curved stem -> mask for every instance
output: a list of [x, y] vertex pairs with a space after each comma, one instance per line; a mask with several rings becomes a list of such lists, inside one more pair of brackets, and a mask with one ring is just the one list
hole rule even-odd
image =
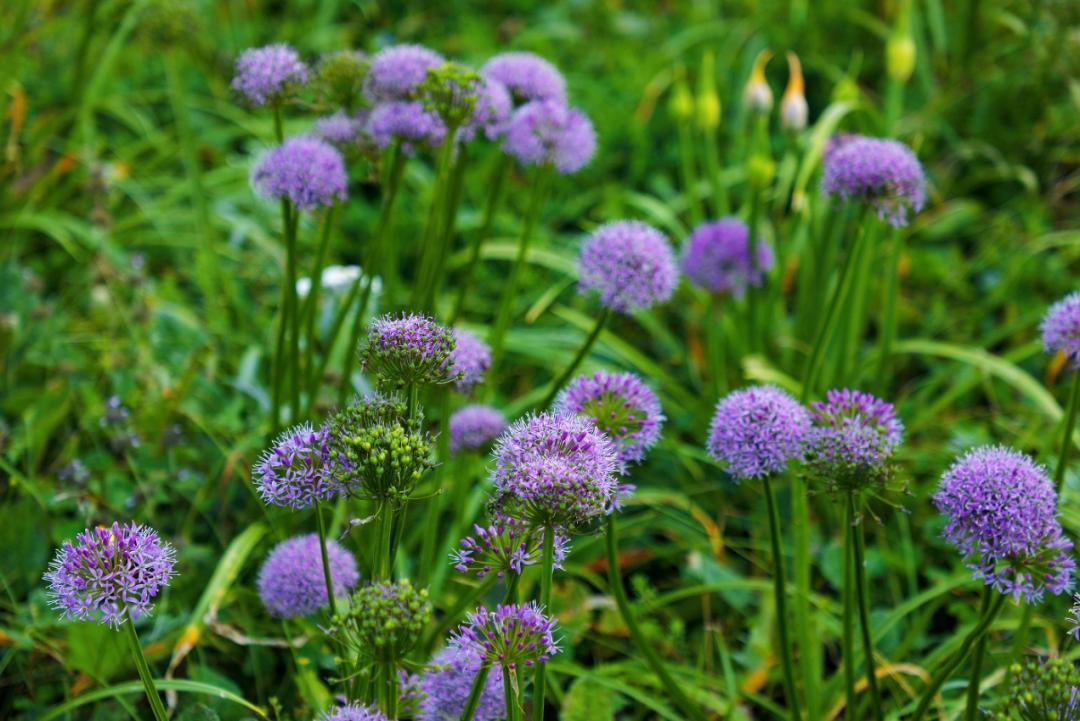
[[979, 701], [981, 686], [981, 677], [982, 665], [987, 643], [987, 637], [985, 633], [976, 641], [972, 657], [972, 662], [967, 691], [967, 697], [964, 715], [964, 721], [977, 721], [979, 714]]
[[785, 692], [792, 721], [799, 721], [801, 717], [796, 691], [791, 643], [788, 632], [788, 621], [785, 586], [786, 578], [781, 540], [780, 519], [770, 479], [767, 475], [763, 482], [769, 520], [770, 542], [774, 565], [773, 574], [775, 600], [781, 649], [780, 653], [784, 680]]
[[315, 501], [313, 504], [313, 508], [316, 520], [324, 578], [328, 599], [328, 607], [332, 618], [337, 616], [336, 601], [333, 586], [331, 571], [328, 556], [325, 525], [319, 502]]
[[1076, 423], [1078, 412], [1080, 408], [1080, 370], [1074, 370], [1073, 379], [1067, 413], [1065, 419], [1062, 443], [1054, 476], [1055, 487], [1058, 493], [1062, 491], [1072, 445], [1072, 438]]
[[[554, 562], [554, 529], [549, 526], [544, 528], [543, 539], [542, 557], [540, 567], [540, 602], [545, 614], [551, 615], [551, 601], [552, 581]], [[538, 720], [544, 719], [544, 711], [546, 699], [546, 663], [539, 663], [534, 674], [534, 682], [532, 718]]]
[[467, 609], [475, 607], [478, 600], [486, 594], [495, 584], [498, 578], [495, 574], [488, 574], [481, 583], [462, 595], [451, 609], [440, 619], [438, 625], [420, 642], [419, 647], [424, 650], [430, 650], [437, 639], [441, 639]]
[[451, 327], [455, 325], [460, 318], [463, 311], [465, 300], [471, 287], [483, 243], [487, 240], [495, 213], [500, 203], [507, 173], [510, 165], [510, 156], [505, 153], [500, 153], [489, 184], [489, 193], [481, 228], [474, 236], [470, 245], [469, 258], [462, 277], [458, 284], [458, 292], [449, 321]]
[[481, 667], [474, 679], [467, 699], [459, 721], [471, 721], [474, 717], [488, 676], [491, 670], [491, 666], [486, 662]]
[[122, 624], [125, 630], [132, 656], [156, 721], [168, 721], [167, 713], [156, 687], [131, 617], [125, 611], [125, 618]]
[[849, 721], [856, 721], [856, 704], [854, 652], [854, 622], [853, 597], [854, 573], [852, 564], [854, 541], [854, 522], [853, 504], [847, 503], [845, 507], [845, 526], [843, 554], [844, 565], [842, 595], [843, 612], [842, 621], [842, 653], [843, 675], [845, 687], [845, 718]]
[[613, 513], [607, 517], [606, 546], [609, 584], [620, 614], [627, 627], [633, 644], [644, 657], [649, 667], [660, 681], [668, 695], [687, 717], [696, 721], [706, 721], [706, 716], [699, 706], [688, 698], [680, 686], [670, 674], [650, 641], [641, 630], [635, 618], [624, 588], [618, 560], [616, 515]]
[[853, 557], [856, 597], [857, 597], [867, 685], [871, 700], [871, 705], [876, 721], [883, 721], [880, 693], [877, 682], [869, 608], [870, 604], [865, 565], [865, 543], [863, 526], [857, 515], [861, 509], [857, 507], [853, 492], [848, 493], [849, 510], [855, 522], [852, 532], [854, 538]]
[[601, 311], [591, 332], [571, 362], [563, 371], [557, 379], [553, 382], [540, 406], [541, 409], [547, 409], [551, 404], [559, 392], [566, 384], [588, 354], [595, 343], [607, 322], [611, 312], [606, 306]]

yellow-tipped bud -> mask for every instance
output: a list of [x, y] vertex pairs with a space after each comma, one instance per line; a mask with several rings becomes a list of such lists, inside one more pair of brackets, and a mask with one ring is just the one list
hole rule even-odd
[[806, 127], [808, 120], [808, 105], [805, 95], [805, 85], [800, 63], [796, 54], [790, 51], [787, 54], [789, 70], [788, 84], [782, 97], [780, 109], [781, 124], [784, 129], [794, 132], [800, 131]]
[[772, 51], [766, 48], [759, 53], [754, 62], [750, 77], [744, 89], [744, 102], [748, 110], [753, 113], [765, 114], [771, 111], [773, 103], [773, 96], [765, 76], [765, 67], [773, 55]]
[[706, 131], [714, 131], [721, 125], [721, 103], [719, 95], [716, 90], [714, 75], [714, 59], [711, 51], [705, 51], [703, 55], [697, 102], [697, 121], [700, 128]]
[[860, 98], [861, 92], [856, 82], [851, 76], [845, 75], [835, 86], [832, 93], [832, 101], [848, 101], [852, 102], [856, 101]]
[[890, 35], [886, 45], [886, 69], [890, 78], [899, 83], [906, 83], [910, 78], [914, 69], [916, 58], [916, 48], [914, 40], [910, 34], [899, 34], [894, 32]]
[[685, 80], [682, 68], [680, 67], [677, 72], [669, 102], [670, 111], [677, 120], [684, 121], [690, 119], [694, 112], [694, 101], [690, 91]]

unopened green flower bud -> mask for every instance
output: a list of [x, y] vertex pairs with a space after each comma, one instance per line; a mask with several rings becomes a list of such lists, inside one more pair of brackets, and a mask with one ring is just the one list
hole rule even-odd
[[781, 101], [780, 114], [781, 124], [784, 129], [793, 132], [798, 132], [806, 127], [808, 120], [808, 105], [805, 95], [805, 85], [800, 63], [795, 53], [788, 51], [787, 56], [789, 68], [789, 76], [788, 83]]
[[703, 55], [702, 66], [698, 94], [696, 99], [697, 121], [700, 128], [705, 131], [715, 131], [721, 124], [721, 101], [715, 85], [714, 70], [714, 59], [711, 51], [706, 51]]
[[694, 103], [693, 98], [682, 74], [681, 69], [674, 84], [669, 104], [670, 110], [675, 119], [681, 122], [687, 121], [692, 117], [694, 110]]
[[419, 85], [418, 93], [426, 111], [438, 114], [448, 128], [458, 128], [471, 118], [480, 90], [481, 79], [478, 73], [460, 63], [448, 62], [440, 66], [428, 69], [426, 79]]
[[913, 72], [916, 60], [916, 48], [914, 40], [910, 34], [892, 32], [887, 41], [885, 51], [886, 69], [890, 78], [899, 83], [906, 83], [910, 78]]
[[752, 189], [761, 190], [769, 186], [775, 175], [776, 165], [772, 158], [766, 155], [759, 153], [755, 153], [748, 159], [746, 167], [747, 182]]
[[745, 106], [749, 112], [759, 114], [766, 114], [771, 111], [773, 104], [773, 95], [765, 76], [765, 67], [773, 55], [772, 51], [766, 48], [760, 52], [754, 62], [750, 77], [744, 89], [743, 97]]
[[351, 50], [340, 50], [323, 57], [318, 67], [318, 82], [320, 95], [326, 103], [351, 112], [360, 102], [363, 81], [367, 71], [368, 59], [364, 53]]
[[396, 582], [367, 584], [352, 596], [348, 610], [334, 619], [332, 634], [340, 638], [362, 658], [383, 663], [400, 661], [414, 646], [431, 619], [432, 608], [427, 589], [415, 589], [407, 578]]

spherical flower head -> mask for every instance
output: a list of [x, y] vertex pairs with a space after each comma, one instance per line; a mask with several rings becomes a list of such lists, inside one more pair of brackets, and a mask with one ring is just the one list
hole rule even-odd
[[309, 70], [306, 64], [302, 62], [294, 49], [284, 44], [273, 44], [264, 47], [248, 49], [237, 58], [232, 86], [250, 104], [257, 107], [283, 101], [309, 80]]
[[1002, 592], [1037, 601], [1047, 589], [1056, 594], [1070, 587], [1073, 562], [1067, 553], [1073, 545], [1062, 534], [1057, 517], [1057, 494], [1044, 469], [1025, 454], [1003, 447], [980, 447], [970, 451], [953, 463], [943, 476], [934, 500], [935, 505], [947, 518], [943, 536], [960, 551], [977, 577]]
[[[421, 698], [417, 717], [419, 721], [459, 721], [471, 692], [472, 685], [484, 662], [485, 656], [483, 648], [478, 644], [465, 642], [444, 647], [431, 660], [420, 681]], [[506, 718], [503, 679], [502, 673], [489, 673], [482, 689], [479, 702], [473, 717], [473, 721], [497, 721]]]
[[422, 418], [417, 413], [410, 417], [405, 403], [395, 396], [373, 395], [357, 401], [331, 418], [327, 426], [329, 453], [334, 475], [350, 495], [378, 502], [404, 503], [424, 473], [434, 467], [432, 438], [423, 430]]
[[490, 406], [475, 404], [465, 406], [451, 415], [449, 420], [450, 450], [453, 455], [463, 450], [477, 450], [485, 447], [505, 431], [508, 425], [505, 416], [498, 410]]
[[366, 659], [383, 662], [399, 661], [412, 649], [426, 625], [431, 620], [432, 608], [427, 589], [416, 589], [407, 578], [392, 582], [367, 584], [353, 595], [348, 610], [335, 619], [335, 629], [354, 650]]
[[354, 109], [360, 98], [369, 60], [363, 52], [345, 49], [324, 55], [319, 64], [317, 74], [321, 94], [325, 101], [333, 106], [347, 110]]
[[494, 612], [480, 606], [466, 617], [466, 621], [458, 630], [451, 643], [456, 646], [476, 645], [482, 650], [486, 661], [511, 669], [545, 662], [560, 650], [554, 639], [555, 621], [546, 615], [539, 604], [533, 602], [528, 604], [506, 604], [497, 606]]
[[331, 115], [322, 117], [316, 120], [313, 127], [313, 134], [318, 138], [340, 149], [346, 149], [357, 145], [364, 136], [364, 122], [358, 118], [347, 114], [343, 111], [338, 111]]
[[1080, 370], [1080, 291], [1068, 295], [1050, 307], [1042, 321], [1041, 330], [1044, 349], [1048, 353], [1062, 352], [1074, 370]]
[[513, 103], [507, 88], [497, 81], [489, 78], [483, 78], [480, 85], [477, 99], [470, 119], [458, 130], [458, 139], [463, 142], [469, 142], [481, 132], [489, 141], [494, 141], [504, 133], [513, 108]]
[[371, 706], [356, 704], [347, 704], [335, 707], [324, 712], [318, 717], [318, 721], [388, 721], [388, 718], [379, 710]]
[[134, 621], [151, 612], [153, 601], [174, 575], [175, 551], [170, 544], [161, 540], [151, 527], [131, 523], [124, 525], [115, 522], [109, 527], [101, 526], [78, 533], [75, 543], [65, 542], [57, 552], [44, 578], [49, 584], [48, 596], [51, 606], [61, 611], [63, 618], [84, 621], [93, 621], [117, 628], [130, 618]]
[[864, 392], [845, 389], [834, 389], [827, 392], [826, 401], [818, 401], [811, 404], [812, 427], [807, 439], [808, 460], [812, 470], [829, 484], [831, 490], [857, 490], [873, 484], [884, 485], [892, 472], [891, 459], [903, 436], [903, 425], [896, 415], [893, 405]]
[[454, 329], [453, 333], [455, 344], [451, 357], [450, 375], [458, 378], [454, 382], [457, 389], [463, 393], [468, 393], [472, 388], [483, 380], [483, 375], [489, 368], [492, 360], [490, 348], [474, 334], [466, 330]]
[[572, 530], [585, 525], [611, 511], [618, 489], [616, 474], [618, 459], [615, 444], [588, 419], [580, 416], [557, 413], [544, 413], [519, 419], [496, 442], [494, 479], [498, 495], [497, 504], [516, 517], [524, 517], [534, 525]]
[[826, 195], [835, 195], [845, 201], [854, 200], [870, 203], [882, 219], [894, 226], [907, 226], [909, 209], [917, 213], [924, 207], [926, 199], [926, 182], [922, 167], [912, 150], [902, 143], [890, 139], [859, 137], [833, 147], [825, 156], [822, 189]]
[[[329, 605], [318, 534], [312, 533], [289, 538], [277, 544], [270, 552], [259, 571], [257, 579], [258, 592], [269, 614], [276, 618], [292, 618], [310, 615]], [[333, 589], [336, 598], [345, 595], [358, 584], [359, 578], [356, 561], [351, 553], [334, 540], [327, 539], [327, 552]]]
[[371, 58], [364, 84], [364, 94], [371, 103], [386, 101], [401, 100], [413, 98], [418, 87], [426, 79], [428, 69], [442, 65], [445, 61], [441, 54], [422, 46], [410, 44], [402, 44], [383, 49]]
[[994, 721], [1011, 721], [1016, 718], [1025, 721], [1080, 721], [1080, 668], [1074, 659], [1058, 657], [1047, 657], [1027, 660], [1023, 663], [1015, 663], [1010, 669], [1010, 683], [999, 713], [987, 716]]
[[341, 489], [331, 472], [328, 443], [328, 433], [325, 427], [315, 430], [310, 424], [304, 423], [284, 431], [263, 454], [251, 470], [256, 489], [266, 504], [298, 509], [310, 507], [315, 501], [327, 501]]
[[694, 230], [685, 243], [681, 263], [683, 272], [696, 285], [712, 293], [723, 295], [728, 294], [738, 299], [743, 298], [749, 286], [760, 287], [763, 282], [763, 275], [773, 268], [774, 262], [772, 250], [763, 238], [759, 238], [752, 259], [749, 238], [749, 231], [745, 223], [733, 216], [701, 224]]
[[601, 304], [608, 309], [625, 314], [648, 309], [671, 298], [677, 283], [678, 275], [671, 247], [665, 235], [648, 224], [637, 221], [616, 221], [599, 226], [584, 242], [578, 260], [579, 292], [583, 294], [596, 290], [599, 294]]
[[[492, 573], [501, 579], [508, 573], [520, 576], [524, 567], [538, 563], [541, 559], [543, 538], [543, 530], [529, 525], [518, 519], [504, 515], [498, 515], [489, 526], [473, 525], [473, 534], [462, 539], [457, 550], [452, 553], [454, 568], [460, 572], [483, 578]], [[554, 533], [554, 555], [555, 567], [560, 569], [568, 551], [568, 540], [564, 534]]]
[[413, 154], [416, 145], [435, 147], [443, 142], [446, 132], [446, 127], [437, 115], [425, 109], [421, 101], [386, 101], [375, 106], [369, 115], [366, 129], [372, 140], [378, 148], [384, 149], [396, 140], [401, 142], [402, 151], [408, 154]]
[[483, 75], [500, 83], [520, 102], [525, 102], [538, 100], [551, 101], [561, 104], [566, 104], [566, 82], [559, 70], [551, 63], [538, 55], [528, 52], [506, 52], [494, 56], [480, 69]]
[[707, 449], [713, 459], [725, 465], [727, 472], [736, 482], [748, 479], [759, 479], [785, 472], [790, 460], [802, 457], [811, 425], [809, 412], [788, 393], [774, 386], [755, 386], [732, 392], [718, 402], [711, 423]]
[[436, 114], [448, 128], [457, 129], [472, 118], [480, 91], [482, 77], [466, 66], [450, 61], [437, 67], [428, 69], [425, 80], [418, 86], [417, 94], [426, 110]]
[[309, 211], [321, 206], [329, 206], [346, 199], [348, 180], [344, 161], [339, 151], [327, 142], [313, 137], [299, 136], [288, 139], [282, 144], [267, 151], [257, 163], [252, 171], [252, 182], [257, 192], [268, 198], [289, 200], [301, 210]]
[[642, 461], [646, 452], [659, 440], [664, 417], [657, 394], [632, 373], [615, 373], [599, 371], [590, 375], [581, 375], [572, 380], [556, 399], [553, 409], [559, 413], [581, 415], [591, 419], [597, 427], [615, 442], [621, 469], [624, 475], [628, 465]]
[[536, 100], [520, 107], [513, 114], [507, 126], [503, 148], [521, 164], [527, 166], [550, 164], [561, 174], [570, 174], [578, 171], [587, 164], [595, 152], [597, 143], [595, 131], [589, 118], [576, 108], [571, 108], [558, 101], [548, 100]]
[[455, 333], [428, 316], [417, 314], [403, 314], [398, 316], [386, 315], [375, 318], [369, 326], [367, 342], [362, 353], [366, 364], [374, 371], [380, 384], [395, 386], [439, 384], [459, 380], [462, 372], [451, 369], [455, 350]]

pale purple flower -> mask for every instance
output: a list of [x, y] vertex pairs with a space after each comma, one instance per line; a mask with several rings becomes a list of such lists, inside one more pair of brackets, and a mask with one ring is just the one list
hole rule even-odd
[[375, 106], [368, 117], [366, 129], [377, 147], [383, 150], [396, 140], [400, 142], [403, 152], [411, 154], [417, 145], [432, 147], [440, 145], [445, 138], [447, 128], [436, 113], [426, 110], [420, 101], [386, 101]]
[[483, 75], [501, 83], [518, 101], [550, 100], [562, 104], [566, 103], [566, 82], [559, 70], [547, 60], [531, 52], [505, 52], [492, 57], [481, 69]]
[[298, 136], [288, 139], [282, 144], [267, 151], [257, 163], [252, 171], [252, 183], [259, 194], [272, 199], [286, 198], [301, 210], [309, 211], [321, 206], [329, 206], [346, 199], [348, 181], [344, 161], [339, 151], [324, 141], [313, 137]]
[[908, 146], [891, 139], [859, 137], [834, 144], [825, 155], [822, 189], [826, 195], [834, 195], [845, 201], [855, 200], [871, 204], [882, 219], [895, 226], [907, 225], [909, 211], [920, 212], [926, 201], [926, 181], [921, 164]]
[[388, 721], [387, 717], [375, 707], [351, 703], [332, 708], [324, 712], [318, 717], [318, 721]]
[[[501, 579], [508, 573], [520, 576], [524, 567], [540, 563], [542, 554], [543, 529], [532, 527], [520, 520], [506, 515], [498, 515], [489, 526], [473, 525], [473, 534], [462, 538], [457, 549], [451, 554], [455, 570], [481, 578], [493, 573]], [[554, 566], [559, 569], [569, 550], [569, 542], [564, 534], [556, 532], [554, 536]]]
[[339, 148], [346, 148], [356, 145], [363, 136], [366, 119], [362, 119], [339, 110], [334, 114], [317, 119], [313, 127], [313, 134], [322, 140]]
[[364, 94], [371, 103], [387, 101], [411, 99], [419, 86], [426, 78], [428, 69], [441, 66], [445, 61], [442, 55], [421, 45], [403, 44], [386, 48], [375, 54], [371, 59], [364, 82]]
[[381, 382], [400, 385], [419, 384], [436, 384], [457, 380], [461, 373], [456, 369], [451, 369], [455, 347], [455, 335], [451, 330], [427, 316], [419, 314], [382, 315], [372, 320], [363, 352], [365, 363], [375, 371]]
[[560, 650], [554, 638], [555, 621], [546, 615], [542, 607], [534, 602], [527, 604], [511, 604], [499, 605], [493, 612], [481, 606], [468, 615], [464, 624], [460, 626], [451, 643], [456, 646], [476, 644], [483, 651], [484, 657], [488, 662], [511, 669], [521, 666], [529, 667], [546, 661]]
[[1080, 290], [1066, 296], [1051, 306], [1046, 313], [1041, 324], [1042, 339], [1045, 352], [1050, 353], [1063, 352], [1074, 370], [1080, 370]]
[[578, 261], [579, 291], [582, 295], [594, 290], [599, 293], [601, 304], [611, 310], [626, 314], [639, 310], [646, 310], [659, 303], [667, 301], [672, 295], [677, 283], [678, 273], [670, 244], [664, 234], [651, 226], [639, 221], [616, 221], [599, 226], [583, 243]]
[[[318, 534], [312, 533], [292, 537], [281, 542], [272, 549], [259, 571], [257, 581], [258, 592], [269, 614], [276, 618], [289, 618], [307, 616], [328, 605], [328, 598]], [[343, 596], [358, 584], [359, 578], [356, 561], [352, 554], [333, 539], [326, 540], [331, 579], [335, 597]]]
[[[473, 683], [485, 660], [485, 654], [482, 646], [468, 641], [443, 647], [430, 661], [419, 682], [421, 696], [417, 721], [459, 721], [469, 696]], [[488, 675], [481, 693], [479, 703], [473, 716], [473, 721], [496, 721], [506, 718], [503, 679], [502, 673], [494, 672]]]
[[755, 252], [756, 260], [752, 263], [749, 242], [749, 232], [745, 223], [735, 217], [727, 217], [716, 221], [705, 222], [696, 227], [685, 243], [681, 262], [683, 273], [696, 285], [715, 294], [729, 294], [738, 299], [743, 297], [749, 286], [760, 287], [763, 281], [763, 275], [774, 266], [773, 252], [764, 238], [759, 238]]
[[536, 100], [522, 106], [513, 113], [507, 127], [503, 145], [504, 150], [525, 167], [551, 163], [559, 173], [570, 174], [579, 170], [587, 164], [596, 150], [597, 139], [592, 123], [586, 115], [577, 109], [568, 107], [559, 101], [547, 100]]
[[504, 133], [513, 108], [513, 104], [509, 93], [505, 86], [493, 79], [485, 78], [481, 84], [471, 118], [458, 132], [458, 139], [464, 142], [469, 142], [480, 132], [490, 141], [494, 141]]
[[335, 496], [340, 488], [331, 471], [328, 446], [328, 434], [325, 426], [316, 430], [305, 422], [281, 433], [271, 447], [265, 451], [252, 469], [252, 476], [257, 491], [264, 502], [268, 504], [298, 509], [310, 507], [315, 501], [326, 501]]
[[308, 82], [309, 70], [306, 64], [302, 62], [294, 49], [284, 44], [274, 44], [263, 47], [248, 49], [237, 58], [231, 87], [254, 106], [262, 106], [270, 102], [278, 102], [298, 87]]
[[485, 447], [506, 430], [508, 424], [504, 415], [496, 409], [485, 405], [474, 404], [465, 406], [451, 415], [449, 420], [450, 450], [453, 455], [463, 450], [476, 450]]
[[463, 393], [468, 393], [476, 385], [482, 382], [484, 373], [490, 368], [492, 358], [490, 348], [472, 332], [461, 329], [454, 329], [453, 333], [455, 341], [454, 349], [451, 355], [451, 375], [456, 377], [455, 386]]
[[807, 455], [811, 468], [833, 488], [856, 489], [885, 481], [891, 472], [891, 459], [903, 436], [903, 424], [896, 415], [893, 405], [864, 392], [847, 389], [834, 389], [827, 392], [825, 402], [818, 401], [811, 404], [812, 427], [807, 440]]
[[725, 465], [727, 471], [734, 480], [759, 479], [785, 472], [790, 460], [802, 458], [806, 437], [810, 431], [810, 413], [786, 392], [774, 386], [755, 386], [732, 392], [718, 402], [711, 423], [707, 449], [714, 460]]

